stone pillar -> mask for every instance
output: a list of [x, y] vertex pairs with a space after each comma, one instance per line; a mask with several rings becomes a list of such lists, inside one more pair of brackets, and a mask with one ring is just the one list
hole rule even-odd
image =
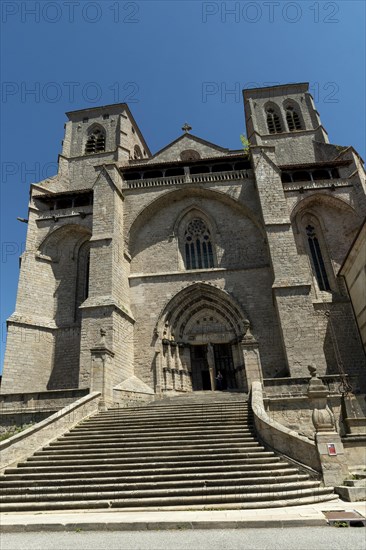
[[159, 399], [160, 398], [162, 393], [162, 351], [159, 347], [155, 352], [155, 361], [156, 383], [155, 392]]
[[185, 375], [185, 391], [192, 391], [192, 379], [191, 358], [190, 347], [185, 345], [183, 349], [182, 350], [182, 359]]
[[209, 371], [211, 384], [211, 390], [215, 392], [216, 386], [216, 374], [215, 363], [213, 347], [210, 341], [207, 345], [207, 362], [209, 367]]
[[308, 366], [312, 377], [309, 383], [307, 393], [313, 409], [312, 419], [315, 430], [315, 440], [321, 465], [324, 484], [326, 486], [331, 486], [342, 485], [344, 480], [349, 474], [346, 457], [341, 439], [335, 428], [335, 421], [334, 416], [327, 403], [327, 399], [329, 394], [328, 390], [321, 380], [316, 375], [316, 367]]
[[231, 346], [233, 361], [237, 385], [239, 390], [247, 391], [247, 383], [245, 373], [245, 368], [243, 362], [243, 354], [241, 350], [237, 341], [235, 341]]
[[240, 343], [241, 348], [242, 352], [245, 369], [248, 391], [250, 391], [252, 383], [255, 381], [259, 381], [263, 383], [263, 378], [258, 343], [251, 333], [249, 327], [246, 333]]
[[101, 397], [99, 403], [99, 409], [104, 410], [113, 405], [113, 385], [109, 379], [110, 377], [110, 367], [114, 354], [111, 350], [107, 348], [105, 340], [106, 331], [102, 329], [100, 330], [101, 338], [100, 345], [91, 349], [92, 368], [91, 369], [91, 386], [90, 391], [93, 392], [97, 391], [101, 393]]
[[165, 365], [163, 369], [164, 373], [165, 381], [165, 390], [168, 391], [172, 390], [173, 388], [172, 367], [171, 362], [171, 353], [170, 342], [167, 338], [162, 340], [163, 348], [163, 356], [165, 360]]
[[255, 168], [255, 178], [267, 240], [273, 276], [272, 290], [274, 303], [277, 311], [283, 346], [289, 370], [291, 377], [302, 377], [307, 375], [307, 366], [310, 361], [316, 363], [321, 373], [325, 373], [327, 368], [323, 347], [323, 342], [318, 333], [316, 319], [311, 294], [312, 275], [306, 257], [298, 254], [287, 203], [281, 179], [281, 172], [277, 165], [275, 149], [269, 146], [257, 147], [250, 147]]
[[129, 263], [130, 259], [124, 244], [123, 222], [124, 216], [124, 198], [122, 192], [122, 180], [118, 169], [114, 164], [101, 167], [97, 167], [98, 175], [93, 187], [93, 225], [92, 236], [90, 240], [90, 270], [88, 298], [80, 307], [82, 317], [81, 330], [79, 383], [80, 387], [89, 387], [91, 375], [90, 368], [90, 348], [98, 348], [99, 329], [104, 328], [108, 329], [108, 342], [115, 355], [109, 369], [111, 373], [110, 379], [114, 386], [131, 376], [134, 368], [133, 353], [133, 330], [134, 320], [129, 308], [130, 297], [128, 290]]

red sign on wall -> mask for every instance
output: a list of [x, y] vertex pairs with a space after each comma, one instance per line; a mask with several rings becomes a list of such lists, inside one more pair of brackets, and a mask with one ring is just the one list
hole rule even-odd
[[328, 455], [333, 456], [333, 455], [337, 455], [336, 448], [334, 443], [328, 443], [327, 445], [328, 451]]

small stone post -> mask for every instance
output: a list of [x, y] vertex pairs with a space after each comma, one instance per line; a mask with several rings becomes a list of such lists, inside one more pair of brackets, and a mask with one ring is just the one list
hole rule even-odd
[[316, 367], [310, 366], [308, 368], [311, 375], [311, 379], [308, 386], [307, 394], [313, 409], [312, 419], [315, 430], [315, 441], [318, 452], [322, 470], [324, 486], [333, 486], [342, 485], [344, 480], [349, 475], [346, 458], [342, 442], [340, 437], [336, 430], [334, 416], [327, 403], [327, 399], [329, 394], [328, 390], [321, 380], [316, 376]]
[[250, 391], [252, 383], [257, 380], [263, 382], [262, 369], [260, 360], [259, 347], [258, 343], [254, 337], [251, 333], [249, 325], [248, 326], [246, 332], [240, 343], [241, 348], [243, 356], [243, 360], [245, 368], [245, 371], [247, 382], [248, 391]]
[[110, 383], [108, 374], [109, 369], [108, 368], [109, 362], [114, 358], [114, 353], [107, 347], [105, 339], [106, 333], [105, 329], [100, 329], [100, 336], [101, 334], [100, 344], [96, 347], [91, 349], [92, 366], [91, 385], [91, 392], [98, 391], [101, 393], [101, 398], [99, 402], [99, 410], [105, 410], [113, 404], [113, 389]]

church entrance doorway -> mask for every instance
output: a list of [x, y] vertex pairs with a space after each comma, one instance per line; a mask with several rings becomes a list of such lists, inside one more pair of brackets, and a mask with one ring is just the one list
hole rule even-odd
[[199, 282], [185, 287], [168, 302], [163, 311], [156, 326], [155, 335], [161, 338], [161, 347], [156, 356], [156, 376], [158, 388], [165, 392], [188, 391], [243, 390], [247, 388], [242, 341], [250, 323], [229, 293], [211, 284]]
[[[214, 389], [212, 382], [212, 375], [215, 379], [219, 371], [222, 376], [222, 385], [221, 389], [237, 389], [237, 384], [233, 362], [231, 344], [209, 344], [207, 345], [192, 345], [191, 348], [192, 387], [193, 391], [208, 391]], [[213, 357], [213, 373], [210, 373], [209, 356], [210, 352], [207, 348], [212, 345]]]

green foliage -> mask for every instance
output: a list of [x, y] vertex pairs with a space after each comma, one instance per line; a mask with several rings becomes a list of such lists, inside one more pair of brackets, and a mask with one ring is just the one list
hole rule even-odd
[[243, 134], [241, 134], [240, 137], [241, 142], [243, 147], [244, 153], [245, 155], [249, 156], [250, 152], [250, 143], [246, 136]]
[[19, 426], [13, 426], [9, 427], [8, 431], [5, 432], [0, 435], [0, 441], [3, 441], [17, 434], [30, 427], [34, 425], [34, 423], [30, 423]]

